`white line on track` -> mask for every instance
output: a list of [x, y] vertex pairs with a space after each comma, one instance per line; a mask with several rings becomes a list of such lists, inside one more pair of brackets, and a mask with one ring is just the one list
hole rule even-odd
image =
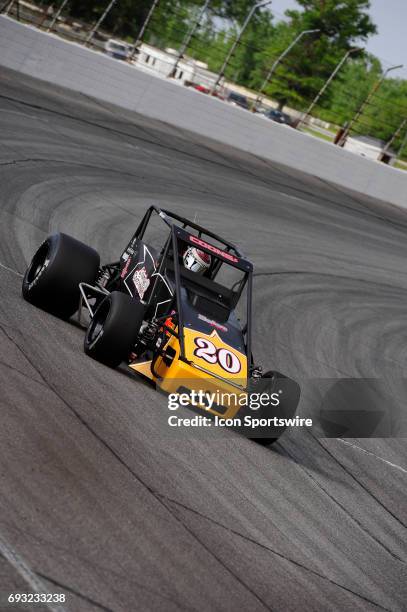
[[406, 474], [407, 474], [407, 469], [403, 468], [403, 467], [393, 463], [379, 456], [378, 456], [374, 453], [347, 441], [343, 439], [339, 438], [337, 438], [337, 440], [348, 446], [350, 446], [368, 455], [372, 456], [386, 464], [399, 470]]
[[0, 267], [20, 277], [23, 277], [24, 275], [13, 269], [9, 267], [4, 264], [0, 263]]
[[[39, 594], [43, 594], [52, 595], [52, 594], [41, 580], [29, 567], [26, 563], [6, 541], [0, 533], [0, 554], [12, 565], [33, 591]], [[51, 602], [48, 602], [44, 604], [53, 612], [66, 612], [65, 608], [59, 604], [55, 604]]]

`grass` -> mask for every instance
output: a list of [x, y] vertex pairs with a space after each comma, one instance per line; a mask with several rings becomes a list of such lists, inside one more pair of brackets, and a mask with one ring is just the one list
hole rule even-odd
[[329, 142], [333, 142], [333, 137], [330, 136], [324, 133], [312, 129], [312, 128], [305, 127], [301, 130], [313, 136], [314, 136]]

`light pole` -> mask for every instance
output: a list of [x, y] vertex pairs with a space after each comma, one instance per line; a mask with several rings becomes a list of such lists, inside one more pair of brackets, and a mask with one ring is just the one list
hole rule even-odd
[[178, 65], [180, 61], [183, 57], [197, 28], [199, 27], [201, 20], [206, 12], [211, 1], [212, 0], [206, 0], [206, 1], [198, 15], [197, 19], [193, 24], [190, 30], [187, 34], [183, 42], [180, 50], [170, 74], [168, 76], [172, 78], [175, 77], [176, 72]]
[[226, 69], [233, 54], [243, 35], [253, 16], [257, 9], [259, 9], [271, 3], [271, 0], [267, 0], [265, 1], [259, 2], [252, 7], [247, 16], [238, 35], [226, 56], [222, 66], [214, 84], [211, 89], [210, 94], [212, 95], [215, 91], [224, 75]]
[[297, 125], [297, 129], [302, 124], [311, 113], [311, 112], [332, 81], [340, 70], [352, 53], [354, 53], [358, 51], [362, 51], [362, 48], [352, 48], [345, 54], [323, 86], [313, 100], [308, 108], [301, 117]]
[[277, 67], [284, 58], [304, 35], [314, 33], [320, 32], [320, 29], [312, 29], [308, 30], [302, 31], [278, 57], [273, 64], [270, 69], [261, 87], [253, 107], [256, 111], [263, 98], [263, 94], [269, 82]]
[[[6, 0], [5, 4], [0, 8], [0, 13], [3, 13], [3, 10], [5, 15], [8, 15], [16, 2], [16, 15], [18, 22], [20, 19], [20, 9], [19, 0]], [[40, 24], [41, 25], [37, 27], [39, 27], [42, 25]]]
[[[407, 118], [404, 118], [403, 120], [397, 129], [386, 144], [383, 149], [381, 153], [381, 157], [383, 158], [387, 153], [394, 142], [397, 138], [402, 132], [404, 128], [407, 124]], [[406, 136], [407, 138], [407, 133]], [[403, 148], [403, 143], [402, 146]]]
[[138, 34], [136, 42], [135, 42], [133, 51], [129, 58], [129, 61], [133, 60], [136, 53], [139, 45], [142, 41], [144, 34], [151, 20], [153, 14], [160, 0], [154, 0], [152, 4], [145, 20], [142, 25], [142, 26]]
[[400, 147], [397, 153], [397, 159], [399, 159], [404, 148], [407, 144], [407, 131], [404, 137]]
[[4, 14], [7, 15], [8, 15], [11, 10], [12, 6], [13, 7], [15, 0], [6, 0], [5, 4], [2, 7], [0, 11], [2, 14], [4, 10]]
[[55, 14], [50, 24], [46, 30], [46, 32], [50, 32], [53, 28], [58, 19], [69, 0], [63, 0], [59, 8]]
[[109, 4], [96, 24], [92, 29], [85, 41], [85, 45], [89, 44], [91, 41], [94, 35], [98, 30], [101, 24], [104, 20], [117, 0], [111, 0]]
[[365, 108], [369, 103], [371, 99], [378, 90], [382, 84], [386, 77], [389, 72], [403, 67], [403, 65], [399, 65], [388, 68], [382, 75], [379, 81], [378, 80], [370, 91], [366, 99], [364, 100], [347, 126], [338, 142], [337, 141], [338, 146], [343, 146], [353, 126], [357, 121], [363, 112]]

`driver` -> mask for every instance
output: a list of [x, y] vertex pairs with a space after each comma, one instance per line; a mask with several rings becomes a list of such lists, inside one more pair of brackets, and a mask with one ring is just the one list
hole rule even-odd
[[[199, 274], [204, 274], [204, 272], [210, 268], [211, 262], [211, 256], [205, 252], [196, 248], [196, 247], [189, 246], [183, 254], [183, 263], [185, 268]], [[170, 328], [174, 329], [176, 325], [173, 320], [174, 310], [170, 315], [166, 320], [162, 329]], [[166, 331], [167, 338], [170, 338], [170, 333]]]
[[183, 261], [185, 268], [199, 274], [204, 274], [205, 271], [208, 270], [211, 264], [211, 256], [207, 253], [194, 247], [188, 247], [183, 256]]

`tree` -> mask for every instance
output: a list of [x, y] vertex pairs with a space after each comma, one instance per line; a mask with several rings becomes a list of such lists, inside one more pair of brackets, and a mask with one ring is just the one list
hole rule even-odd
[[[152, 4], [153, 0], [118, 0], [107, 16], [104, 23], [103, 28], [122, 38], [128, 37], [135, 39], [140, 28], [145, 19]], [[180, 30], [188, 28], [188, 15], [192, 15], [191, 10], [203, 4], [205, 0], [160, 0], [158, 7], [154, 16], [155, 30], [160, 34], [159, 38], [165, 39], [168, 33], [168, 16], [172, 17], [173, 22], [172, 33], [176, 32], [174, 25], [178, 25]], [[252, 6], [256, 4], [256, 0], [212, 0], [211, 9], [220, 17], [227, 19], [235, 19], [238, 23], [242, 22]], [[87, 2], [80, 0], [70, 0], [68, 7], [70, 14], [75, 17], [91, 24], [99, 18], [108, 4], [109, 0], [94, 0]]]
[[[135, 38], [140, 27], [147, 15], [149, 7], [151, 4], [151, 0], [142, 0], [135, 2], [132, 0], [119, 0], [109, 13], [106, 18], [103, 24], [103, 28], [112, 33], [123, 38], [130, 36]], [[93, 0], [89, 2], [84, 2], [81, 0], [71, 0], [68, 4], [68, 10], [73, 17], [91, 24], [95, 23], [108, 5], [109, 0]]]
[[376, 82], [379, 80], [382, 72], [382, 67], [378, 59], [368, 53], [366, 56], [355, 59], [350, 59], [330, 87], [330, 96], [321, 100], [321, 106], [317, 115], [324, 119], [342, 125], [350, 120], [366, 98]]
[[[379, 60], [372, 55], [366, 55], [365, 57], [350, 60], [336, 80], [332, 83], [330, 99], [323, 104], [323, 108], [318, 108], [317, 115], [327, 121], [343, 125], [354, 117], [356, 112], [366, 100], [369, 94], [381, 78], [383, 73], [383, 69]], [[371, 98], [351, 130], [351, 135], [364, 135], [378, 138], [386, 142], [390, 140], [407, 116], [407, 80], [387, 78], [382, 84], [380, 88]], [[393, 149], [397, 151], [401, 146], [407, 130], [403, 129], [393, 144]]]
[[258, 4], [259, 0], [214, 0], [212, 7], [217, 11], [219, 16], [236, 21], [240, 25], [243, 23], [252, 7]]
[[274, 36], [270, 40], [263, 51], [258, 54], [257, 59], [258, 66], [252, 76], [253, 85], [258, 86], [272, 63], [296, 36], [304, 30], [319, 29], [319, 33], [305, 36], [292, 50], [284, 62], [280, 65], [266, 90], [267, 94], [276, 99], [282, 105], [287, 104], [302, 108], [306, 106], [329, 76], [344, 53], [357, 43], [359, 44], [377, 30], [366, 11], [370, 5], [369, 0], [309, 0], [296, 0], [305, 11], [290, 10], [285, 12], [290, 21], [278, 25]]
[[359, 134], [371, 135], [384, 141], [388, 141], [396, 131], [403, 119], [407, 117], [407, 82], [403, 80], [390, 78], [385, 80], [380, 88], [372, 98], [359, 119], [355, 124], [353, 131]]
[[235, 68], [234, 72], [230, 71], [230, 77], [233, 73], [237, 76], [236, 80], [245, 85], [251, 86], [253, 81], [252, 75], [256, 71], [257, 61], [257, 57], [265, 41], [271, 40], [275, 32], [275, 27], [272, 22], [272, 15], [267, 11], [257, 11], [253, 16], [231, 63]]

